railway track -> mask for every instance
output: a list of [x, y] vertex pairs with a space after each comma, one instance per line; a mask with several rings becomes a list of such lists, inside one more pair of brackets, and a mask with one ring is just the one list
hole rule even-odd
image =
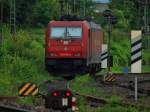
[[83, 97], [87, 100], [90, 105], [90, 106], [95, 107], [101, 106], [107, 104], [108, 102], [104, 99], [93, 96], [89, 95], [85, 95], [78, 92], [75, 92], [74, 90], [75, 95]]
[[[118, 87], [119, 87], [133, 91], [135, 90], [134, 87], [134, 83], [130, 84], [126, 83], [127, 84], [113, 83], [113, 86]], [[138, 93], [144, 94], [148, 96], [150, 96], [150, 89], [148, 88], [146, 88], [138, 87]], [[142, 81], [137, 83], [140, 84], [146, 83], [144, 82], [149, 82], [150, 85], [150, 79], [149, 81], [145, 80], [147, 81]], [[103, 83], [103, 85], [112, 86], [112, 84], [107, 83]]]
[[96, 76], [95, 78], [96, 82], [102, 84], [102, 86], [106, 85], [106, 86], [110, 87], [109, 86], [111, 87], [112, 85], [118, 87], [119, 87], [133, 91], [134, 91], [134, 78], [137, 77], [138, 81], [138, 93], [144, 94], [148, 96], [150, 96], [150, 73], [136, 74], [132, 74], [130, 73], [129, 75], [115, 74], [114, 75], [116, 76], [116, 80], [112, 82], [111, 81], [109, 82], [103, 80], [103, 76]]
[[[129, 73], [126, 75], [123, 76], [142, 76], [140, 77], [146, 76], [150, 76], [150, 73], [148, 72], [146, 73]], [[114, 73], [114, 74], [119, 76], [123, 75], [123, 73]]]
[[18, 105], [17, 103], [16, 105], [16, 102], [19, 98], [20, 97], [12, 96], [7, 97], [9, 96], [1, 96], [0, 99], [0, 112], [37, 112], [32, 110], [33, 109], [25, 109], [28, 107]]
[[34, 111], [33, 111], [25, 109], [15, 107], [11, 106], [4, 105], [0, 105], [0, 112], [36, 112]]
[[[87, 102], [91, 102], [89, 103], [91, 107], [99, 107], [104, 105], [107, 104], [112, 103], [110, 102], [105, 99], [97, 97], [94, 96], [81, 94], [77, 92], [73, 92], [78, 96], [84, 97], [87, 101]], [[114, 104], [119, 105], [125, 107], [133, 107], [138, 108], [142, 110], [143, 109], [150, 109], [150, 106], [145, 104], [141, 105], [143, 104], [139, 104], [134, 102], [127, 101], [123, 101], [121, 102], [117, 102]]]
[[[125, 75], [119, 74], [115, 74], [117, 78], [116, 77], [116, 82], [111, 83], [109, 82], [110, 83], [105, 83], [103, 80], [103, 76], [96, 76], [95, 78], [97, 82], [102, 84], [102, 86], [107, 85], [107, 87], [106, 88], [110, 86], [114, 85], [118, 87], [122, 87], [122, 88], [134, 91], [134, 85], [133, 80], [136, 75], [139, 78], [143, 78], [139, 80], [138, 83], [139, 84], [150, 83], [150, 73], [145, 73], [147, 74], [135, 74]], [[75, 95], [83, 97], [87, 100], [88, 104], [93, 107], [97, 107], [107, 104], [111, 103], [110, 102], [104, 99], [97, 97], [89, 95], [85, 95], [80, 93], [73, 90], [72, 90], [75, 94]], [[149, 105], [141, 104], [137, 104], [134, 102], [131, 103], [131, 101], [127, 99], [121, 103], [116, 103], [119, 105], [128, 107], [131, 106], [142, 109], [142, 108], [146, 108], [150, 109]], [[145, 88], [138, 88], [138, 92], [143, 94], [150, 95], [150, 90]], [[132, 83], [131, 83], [129, 79], [132, 79]]]
[[[147, 74], [143, 73], [145, 74], [140, 75], [142, 74], [130, 74], [129, 76], [120, 74], [116, 74], [116, 82], [110, 83], [112, 82], [106, 83], [103, 81], [103, 77], [101, 76], [97, 76], [99, 77], [95, 78], [98, 83], [102, 83], [101, 87], [102, 86], [107, 85], [107, 87], [106, 88], [114, 85], [118, 87], [122, 87], [122, 88], [134, 91], [134, 80], [133, 80], [135, 76], [137, 76], [139, 80], [138, 81], [138, 85], [144, 85], [142, 86], [143, 87], [139, 86], [138, 91], [139, 93], [146, 94], [148, 97], [150, 94], [150, 86], [148, 86], [148, 88], [146, 88], [146, 86], [143, 84], [147, 83], [146, 85], [150, 85], [150, 73], [145, 73]], [[86, 102], [91, 102], [89, 103], [88, 104], [93, 107], [97, 107], [102, 106], [106, 104], [107, 104], [111, 103], [105, 99], [89, 95], [79, 94], [81, 93], [72, 90], [75, 94], [75, 95], [83, 97], [88, 101]], [[121, 106], [130, 107], [134, 107], [140, 109], [138, 110], [146, 109], [150, 109], [150, 108], [149, 104], [147, 104], [136, 102], [132, 100], [127, 99], [123, 99], [123, 101], [121, 102], [117, 102], [116, 104]], [[97, 80], [97, 78], [100, 78], [100, 80]]]
[[[122, 85], [118, 83], [114, 85], [127, 89], [134, 91], [134, 85], [132, 84], [133, 85], [128, 84], [130, 85]], [[150, 96], [150, 89], [140, 88], [139, 86], [138, 91], [138, 93], [145, 94], [148, 96]], [[140, 83], [141, 84], [145, 82], [145, 81], [141, 81], [143, 82], [138, 82], [138, 85]], [[146, 82], [147, 82], [148, 81], [146, 81]], [[150, 81], [149, 80], [149, 82], [150, 82]]]

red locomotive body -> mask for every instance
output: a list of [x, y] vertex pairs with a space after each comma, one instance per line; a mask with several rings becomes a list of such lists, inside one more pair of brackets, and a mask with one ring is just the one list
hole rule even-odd
[[102, 46], [103, 40], [103, 33], [100, 27], [93, 22], [81, 21], [50, 21], [48, 25], [46, 33], [46, 37], [45, 42], [46, 40], [45, 55], [45, 64], [48, 71], [53, 72], [74, 72], [83, 73], [88, 72], [93, 73], [98, 69], [100, 69], [101, 59], [100, 60]]

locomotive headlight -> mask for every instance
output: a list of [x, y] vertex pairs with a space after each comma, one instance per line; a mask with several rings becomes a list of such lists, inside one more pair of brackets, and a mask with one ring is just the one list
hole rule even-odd
[[50, 53], [50, 56], [58, 56], [54, 53]]
[[80, 53], [76, 53], [76, 54], [73, 55], [75, 56], [81, 56], [81, 54]]

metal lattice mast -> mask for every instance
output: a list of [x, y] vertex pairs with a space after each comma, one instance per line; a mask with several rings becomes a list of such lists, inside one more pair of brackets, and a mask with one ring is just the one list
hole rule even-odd
[[148, 35], [149, 31], [148, 18], [148, 4], [149, 4], [148, 0], [145, 0], [143, 4], [144, 6], [144, 10], [143, 8], [144, 12], [143, 17], [144, 27], [143, 25], [144, 33], [144, 38], [145, 36], [144, 41], [145, 48], [148, 48], [149, 47], [148, 43], [149, 44], [148, 40], [149, 42]]
[[82, 17], [82, 11], [83, 13], [82, 8], [82, 1], [80, 0], [80, 10], [79, 8], [80, 12], [80, 17]]
[[80, 15], [82, 18], [85, 17], [86, 13], [86, 0], [80, 0], [80, 6], [79, 11], [80, 9]]
[[150, 33], [148, 19], [148, 12], [149, 8], [148, 10], [150, 3], [150, 1], [148, 0], [138, 0], [137, 2], [138, 4], [139, 20], [138, 24], [139, 22], [138, 26], [139, 24], [139, 29], [140, 27], [143, 32], [142, 33], [144, 38], [143, 39], [144, 44], [143, 44], [145, 49], [149, 47], [148, 43], [149, 44], [148, 34], [149, 36]]
[[141, 5], [138, 5], [138, 24], [137, 24], [139, 29], [141, 29], [142, 23], [141, 24], [142, 18], [142, 10], [143, 12], [142, 8], [143, 9]]
[[10, 0], [10, 23], [11, 33], [13, 33], [13, 35], [16, 31], [16, 9], [15, 0]]
[[149, 32], [148, 19], [148, 0], [145, 0], [145, 3], [144, 6], [145, 4], [144, 9], [144, 29], [146, 33]]
[[60, 6], [60, 14], [61, 16], [64, 15], [64, 0], [59, 0]]
[[142, 27], [142, 31], [143, 29], [145, 33], [149, 32], [148, 18], [148, 8], [150, 4], [150, 1], [148, 0], [138, 0], [138, 8], [139, 12], [142, 17], [143, 24]]
[[1, 9], [0, 14], [1, 18], [0, 19], [0, 46], [2, 44], [3, 34], [2, 36], [2, 31], [3, 19], [3, 1], [1, 0], [1, 5], [0, 3], [1, 7], [0, 11]]
[[86, 14], [86, 0], [83, 0], [83, 9], [84, 7], [83, 11], [84, 9], [84, 14], [83, 14], [85, 18]]
[[76, 0], [73, 0], [73, 14], [77, 13], [76, 12]]

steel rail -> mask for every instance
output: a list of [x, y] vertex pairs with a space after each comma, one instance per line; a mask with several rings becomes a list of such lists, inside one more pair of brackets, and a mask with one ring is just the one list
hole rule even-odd
[[88, 100], [89, 100], [99, 103], [103, 104], [107, 104], [108, 102], [104, 99], [97, 97], [89, 95], [82, 94], [78, 92], [74, 92], [75, 94], [76, 95], [84, 97]]
[[0, 101], [7, 100], [14, 101], [20, 98], [17, 96], [0, 96]]
[[148, 72], [144, 73], [128, 73], [128, 75], [125, 75], [122, 73], [112, 73], [117, 76], [117, 75], [122, 76], [124, 75], [125, 76], [143, 76], [141, 77], [146, 76], [150, 76], [150, 73]]
[[0, 112], [34, 112], [36, 111], [28, 110], [24, 109], [11, 106], [4, 105], [0, 105]]
[[[110, 102], [104, 99], [97, 97], [94, 96], [81, 94], [77, 92], [74, 93], [79, 96], [84, 97], [88, 100], [89, 100], [93, 102], [95, 102], [96, 107], [95, 105], [96, 108], [97, 106], [97, 104], [109, 104]], [[149, 105], [145, 105], [144, 103], [144, 105], [135, 103], [136, 102], [124, 101], [122, 102], [116, 102], [115, 104], [126, 107], [132, 107], [130, 106], [135, 107], [141, 109], [150, 109], [150, 106]]]

